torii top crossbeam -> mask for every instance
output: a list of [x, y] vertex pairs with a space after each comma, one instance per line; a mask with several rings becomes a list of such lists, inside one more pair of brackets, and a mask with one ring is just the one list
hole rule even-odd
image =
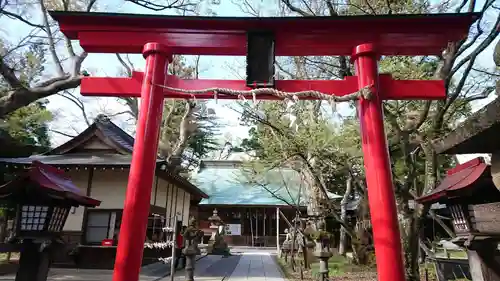
[[368, 42], [376, 44], [378, 55], [439, 55], [448, 42], [462, 40], [470, 25], [480, 16], [476, 13], [448, 14], [361, 16], [311, 17], [288, 17], [284, 18], [268, 17], [263, 18], [247, 17], [197, 17], [75, 12], [50, 12], [51, 16], [59, 23], [60, 29], [68, 38], [80, 41], [80, 45], [88, 52], [99, 53], [141, 53], [144, 45], [149, 42], [165, 44], [173, 54], [186, 55], [225, 55], [242, 56], [246, 54], [246, 32], [251, 31], [271, 31], [276, 34], [276, 56], [308, 56], [351, 55], [354, 46]]

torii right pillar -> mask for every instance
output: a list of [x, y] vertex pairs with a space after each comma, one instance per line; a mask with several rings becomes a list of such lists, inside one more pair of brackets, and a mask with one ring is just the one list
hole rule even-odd
[[370, 212], [373, 231], [373, 236], [377, 262], [378, 280], [388, 280], [401, 281], [405, 280], [405, 276], [395, 198], [393, 188], [392, 174], [388, 149], [384, 127], [382, 103], [382, 98], [379, 92], [378, 56], [374, 44], [361, 44], [354, 49], [352, 59], [355, 64], [359, 88], [372, 85], [373, 96], [369, 99], [360, 99], [358, 106], [365, 169], [370, 210], [377, 210]]

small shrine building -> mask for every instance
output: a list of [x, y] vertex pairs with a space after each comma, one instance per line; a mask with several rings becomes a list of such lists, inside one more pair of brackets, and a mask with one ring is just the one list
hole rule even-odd
[[447, 203], [451, 212], [454, 230], [457, 236], [453, 241], [457, 244], [462, 245], [467, 249], [472, 280], [479, 281], [493, 281], [500, 280], [500, 252], [498, 248], [500, 240], [500, 113], [500, 98], [493, 101], [475, 113], [450, 133], [433, 142], [435, 152], [443, 154], [491, 154], [491, 165], [481, 158], [477, 158], [457, 166], [449, 171], [439, 185], [434, 190], [418, 199], [420, 203], [429, 204], [435, 202]]
[[[90, 209], [85, 207], [72, 208], [63, 229], [63, 237], [69, 248], [79, 245], [80, 251], [87, 251], [96, 263], [86, 266], [100, 268], [112, 267], [114, 261], [125, 197], [134, 141], [132, 137], [112, 122], [106, 116], [100, 115], [95, 119], [94, 123], [81, 133], [68, 141], [44, 154], [18, 158], [0, 158], [0, 165], [14, 173], [22, 171], [32, 165], [34, 160], [64, 170], [73, 183], [83, 191], [85, 195], [96, 199], [102, 202], [99, 207]], [[175, 216], [186, 226], [190, 215], [190, 208], [209, 196], [183, 177], [171, 173], [163, 159], [158, 159], [156, 172], [151, 197], [149, 218], [146, 241], [164, 241], [166, 237], [162, 231], [163, 227], [173, 225]], [[96, 254], [106, 259], [106, 265], [98, 264], [100, 259], [95, 259]], [[112, 245], [102, 246], [104, 240], [112, 241]], [[107, 254], [97, 253], [100, 249], [104, 249]], [[152, 259], [148, 262], [158, 261]]]

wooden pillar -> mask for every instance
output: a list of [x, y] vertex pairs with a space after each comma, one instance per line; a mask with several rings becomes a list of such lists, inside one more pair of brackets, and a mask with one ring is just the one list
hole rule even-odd
[[263, 237], [264, 245], [262, 246], [267, 246], [267, 242], [266, 227], [267, 208], [264, 208], [263, 221]]
[[249, 208], [249, 218], [251, 233], [251, 245], [253, 248], [254, 244], [254, 236], [253, 219], [253, 215], [252, 210], [253, 209]]
[[15, 281], [45, 281], [47, 280], [50, 264], [50, 254], [48, 249], [43, 250], [45, 251], [40, 251], [40, 244], [34, 242], [30, 240], [25, 240], [22, 245], [22, 249], [20, 258], [19, 263], [19, 268], [16, 274]]
[[496, 242], [484, 241], [473, 241], [467, 248], [467, 250], [472, 280], [477, 281], [500, 281], [500, 253], [498, 250]]
[[280, 241], [279, 237], [280, 231], [280, 211], [279, 207], [276, 207], [276, 245], [277, 253], [279, 256], [280, 250]]
[[259, 236], [258, 218], [258, 214], [259, 214], [257, 207], [255, 210], [255, 233], [256, 233], [255, 237], [258, 238]]

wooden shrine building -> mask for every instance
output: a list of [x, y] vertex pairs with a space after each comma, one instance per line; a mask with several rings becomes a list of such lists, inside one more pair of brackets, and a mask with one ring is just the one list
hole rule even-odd
[[259, 180], [260, 185], [252, 182], [249, 175], [243, 171], [243, 160], [203, 160], [198, 172], [192, 176], [193, 182], [197, 184], [201, 190], [210, 195], [208, 199], [203, 199], [192, 213], [196, 214], [201, 227], [206, 236], [204, 243], [208, 240], [211, 232], [208, 219], [213, 214], [213, 210], [217, 209], [219, 217], [227, 224], [227, 231], [226, 242], [231, 246], [259, 246], [276, 247], [277, 221], [279, 224], [279, 233], [284, 233], [283, 231], [289, 227], [283, 219], [277, 220], [278, 208], [290, 221], [296, 216], [297, 206], [305, 215], [306, 209], [305, 186], [302, 187], [302, 199], [298, 196], [301, 183], [297, 173], [289, 169], [280, 169], [267, 172], [265, 180]]
[[463, 245], [467, 248], [471, 274], [473, 281], [495, 281], [500, 280], [500, 252], [498, 248], [500, 240], [500, 122], [500, 100], [498, 98], [474, 114], [449, 134], [433, 142], [435, 151], [444, 154], [471, 154], [482, 153], [491, 154], [491, 165], [489, 165], [481, 158], [475, 159], [461, 165], [449, 171], [447, 176], [443, 179], [438, 187], [430, 193], [418, 199], [421, 203], [444, 202], [449, 206], [453, 219], [453, 226], [457, 236], [454, 242]]
[[[80, 254], [81, 267], [106, 268], [113, 268], [124, 202], [126, 191], [134, 139], [104, 116], [100, 115], [91, 126], [72, 139], [42, 155], [20, 158], [0, 158], [0, 164], [14, 172], [23, 170], [31, 165], [33, 161], [39, 161], [45, 164], [64, 169], [75, 185], [82, 189], [85, 194], [102, 202], [99, 207], [91, 209], [81, 207], [72, 209], [64, 226], [63, 235], [69, 250], [77, 246]], [[183, 177], [170, 173], [164, 160], [158, 159], [156, 173], [152, 190], [150, 206], [150, 216], [148, 225], [146, 241], [164, 241], [166, 237], [162, 231], [162, 227], [173, 225], [175, 216], [186, 226], [190, 215], [190, 208], [209, 196]], [[156, 258], [149, 257], [145, 250], [144, 263], [157, 262]], [[104, 240], [112, 246], [102, 246]], [[96, 256], [102, 257], [96, 260]]]
[[[299, 173], [289, 168], [277, 168], [266, 172], [264, 176], [252, 177], [249, 172], [245, 172], [243, 157], [237, 153], [232, 153], [230, 157], [225, 160], [203, 160], [197, 173], [192, 176], [192, 181], [211, 197], [201, 200], [199, 205], [193, 207], [192, 213], [197, 215], [198, 220], [206, 235], [205, 244], [211, 233], [208, 219], [213, 213], [214, 208], [218, 211], [218, 215], [227, 225], [226, 243], [233, 246], [255, 246], [276, 247], [278, 232], [280, 239], [280, 246], [285, 238], [284, 230], [290, 228], [283, 216], [291, 223], [295, 217], [297, 209], [300, 210], [301, 216], [306, 216], [311, 203], [306, 182], [301, 179]], [[348, 201], [348, 214], [357, 209], [358, 200]], [[329, 192], [329, 200], [339, 200], [343, 197]], [[282, 215], [278, 219], [277, 215], [280, 211]]]

